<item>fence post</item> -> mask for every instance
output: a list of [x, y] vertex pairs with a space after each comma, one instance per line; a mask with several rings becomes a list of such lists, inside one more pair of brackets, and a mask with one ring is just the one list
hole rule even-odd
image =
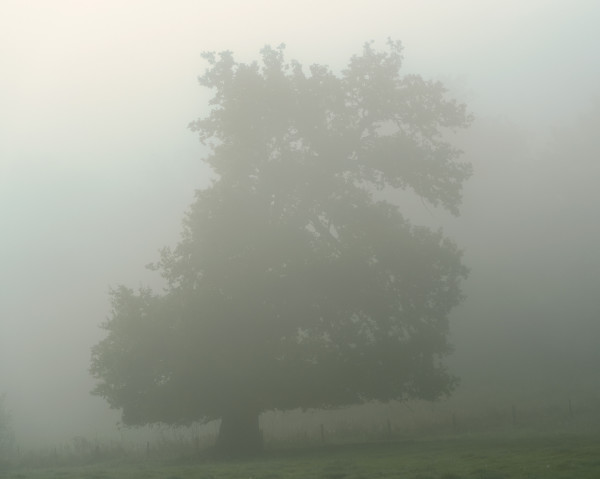
[[456, 432], [457, 428], [456, 415], [455, 413], [452, 413], [452, 427], [454, 432]]
[[570, 419], [573, 419], [573, 415], [572, 402], [570, 398], [569, 397], [568, 403], [569, 411], [569, 415]]

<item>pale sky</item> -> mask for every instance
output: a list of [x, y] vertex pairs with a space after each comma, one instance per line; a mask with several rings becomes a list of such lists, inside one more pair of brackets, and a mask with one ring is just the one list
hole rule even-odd
[[205, 113], [208, 96], [196, 83], [204, 70], [201, 51], [232, 50], [239, 60], [252, 61], [264, 45], [285, 43], [288, 56], [304, 64], [325, 63], [337, 71], [370, 39], [383, 48], [387, 37], [403, 41], [407, 71], [447, 80], [464, 97], [476, 115], [502, 116], [530, 130], [559, 125], [585, 109], [600, 83], [600, 2], [592, 0], [557, 1], [553, 0], [425, 0], [403, 1], [365, 0], [273, 1], [3, 0], [0, 6], [0, 217], [3, 226], [0, 247], [0, 393], [7, 392], [22, 438], [36, 437], [43, 429], [64, 435], [87, 434], [95, 417], [107, 410], [102, 400], [88, 397], [92, 381], [87, 375], [90, 348], [101, 336], [98, 326], [108, 314], [107, 287], [121, 283], [136, 286], [149, 278], [143, 265], [156, 259], [156, 250], [177, 240], [182, 214], [193, 198], [193, 189], [207, 184], [207, 173], [200, 164], [201, 146], [186, 124]]
[[493, 107], [503, 114], [562, 105], [558, 97], [563, 87], [590, 90], [599, 67], [590, 64], [597, 47], [596, 23], [600, 18], [598, 2], [537, 0], [519, 1], [428, 0], [424, 1], [212, 1], [49, 1], [5, 0], [0, 7], [0, 57], [2, 64], [0, 128], [10, 141], [3, 140], [3, 162], [24, 161], [13, 159], [33, 137], [37, 144], [45, 144], [63, 153], [52, 162], [82, 162], [82, 151], [99, 136], [105, 138], [100, 147], [147, 142], [148, 136], [163, 136], [166, 127], [189, 137], [184, 128], [189, 118], [196, 117], [207, 96], [196, 86], [196, 77], [204, 68], [199, 55], [202, 50], [233, 50], [241, 60], [253, 60], [264, 43], [287, 43], [289, 55], [305, 63], [325, 63], [338, 68], [369, 39], [383, 44], [387, 36], [404, 41], [407, 67], [421, 74], [465, 79], [477, 105]]

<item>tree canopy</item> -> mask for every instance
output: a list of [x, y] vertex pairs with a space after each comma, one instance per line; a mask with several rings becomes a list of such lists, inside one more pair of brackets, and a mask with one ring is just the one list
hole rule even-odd
[[385, 199], [396, 190], [410, 190], [427, 202], [458, 215], [462, 183], [470, 176], [470, 165], [460, 162], [460, 152], [447, 141], [449, 131], [469, 125], [465, 106], [449, 98], [443, 84], [401, 74], [402, 50], [400, 43], [389, 41], [386, 50], [377, 52], [369, 42], [339, 75], [324, 65], [311, 65], [307, 70], [297, 62], [284, 60], [284, 47], [262, 49], [260, 62], [238, 64], [230, 52], [203, 54], [209, 65], [199, 84], [214, 91], [208, 115], [190, 124], [210, 153], [203, 159], [217, 175], [211, 186], [199, 191], [185, 218], [181, 239], [174, 249], [164, 248], [155, 267], [168, 283], [163, 293], [119, 287], [112, 291], [112, 315], [104, 325], [107, 335], [93, 350], [91, 371], [98, 381], [94, 392], [122, 411], [125, 424], [180, 423], [221, 418], [220, 442], [224, 448], [241, 449], [257, 444], [258, 416], [264, 410], [345, 406], [372, 400], [433, 399], [450, 392], [456, 382], [441, 362], [451, 349], [447, 340], [449, 311], [462, 300], [460, 284], [467, 273], [457, 246], [440, 232], [411, 224], [396, 205]]

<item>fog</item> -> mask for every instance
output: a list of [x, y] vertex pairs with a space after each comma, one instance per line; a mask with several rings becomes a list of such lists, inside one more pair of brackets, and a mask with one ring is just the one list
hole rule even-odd
[[415, 221], [442, 228], [463, 248], [471, 274], [464, 288], [468, 299], [453, 315], [452, 336], [456, 349], [449, 363], [463, 380], [461, 394], [487, 392], [510, 401], [522, 394], [570, 395], [598, 394], [598, 385], [591, 386], [600, 332], [597, 293], [600, 274], [600, 217], [597, 212], [600, 196], [597, 189], [600, 115], [599, 4], [594, 1], [436, 1], [222, 2], [8, 1], [0, 7], [0, 206], [0, 393], [5, 393], [20, 444], [48, 444], [80, 436], [117, 434], [118, 414], [89, 392], [94, 384], [89, 374], [90, 348], [104, 336], [99, 326], [110, 313], [108, 289], [119, 284], [160, 286], [159, 279], [144, 266], [157, 259], [160, 247], [177, 243], [183, 214], [193, 199], [194, 190], [210, 183], [210, 172], [200, 163], [204, 148], [186, 125], [207, 112], [209, 95], [196, 82], [206, 67], [200, 52], [231, 50], [240, 61], [252, 61], [264, 45], [286, 43], [286, 56], [304, 64], [323, 63], [338, 71], [369, 40], [382, 47], [389, 36], [404, 44], [405, 71], [444, 81], [455, 96], [466, 102], [476, 118], [471, 129], [456, 136], [475, 172], [465, 187], [462, 214], [458, 219], [414, 201], [408, 208]]

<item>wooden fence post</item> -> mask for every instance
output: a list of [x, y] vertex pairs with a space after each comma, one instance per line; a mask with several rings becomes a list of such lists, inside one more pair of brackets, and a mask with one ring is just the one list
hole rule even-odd
[[452, 413], [452, 427], [454, 432], [456, 432], [457, 428], [456, 415], [455, 413]]
[[570, 398], [569, 397], [568, 403], [569, 411], [569, 415], [570, 419], [573, 419], [574, 414], [573, 416], [572, 402]]

